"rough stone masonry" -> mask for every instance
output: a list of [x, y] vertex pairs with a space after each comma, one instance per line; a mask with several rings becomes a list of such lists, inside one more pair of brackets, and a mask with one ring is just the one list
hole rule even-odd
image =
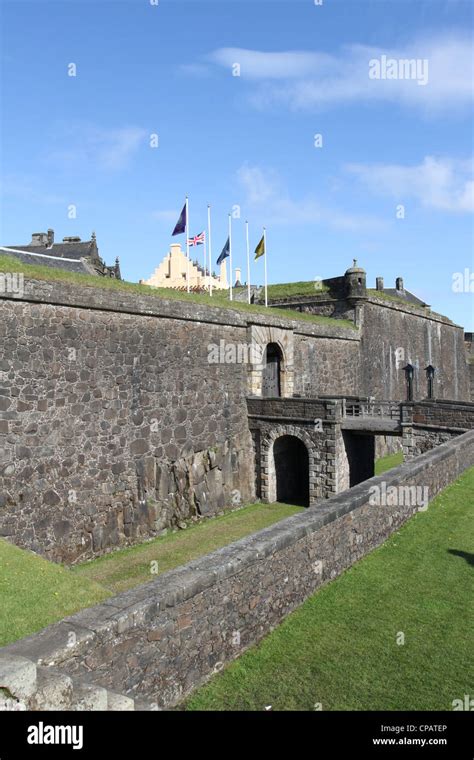
[[[315, 323], [291, 318], [282, 309], [281, 316], [244, 312], [126, 292], [25, 278], [23, 294], [0, 293], [0, 479], [0, 535], [56, 561], [73, 562], [96, 556], [112, 548], [155, 536], [164, 530], [259, 497], [254, 449], [247, 415], [246, 396], [261, 396], [263, 366], [243, 363], [209, 363], [209, 346], [222, 343], [276, 345], [281, 354], [281, 395], [302, 397], [372, 395], [378, 398], [405, 399], [405, 372], [396, 358], [402, 352], [415, 368], [415, 398], [425, 398], [423, 367], [428, 361], [437, 367], [436, 392], [439, 398], [461, 400], [469, 398], [469, 381], [462, 330], [441, 316], [417, 312], [409, 307], [368, 298], [353, 307], [354, 324], [336, 319]], [[334, 492], [334, 464], [328, 464], [327, 489], [318, 491], [323, 474], [315, 475], [313, 492], [324, 498]]]
[[469, 431], [405, 464], [332, 497], [321, 505], [298, 514], [106, 601], [98, 606], [84, 610], [27, 638], [0, 649], [0, 664], [3, 656], [19, 656], [78, 680], [135, 699], [142, 698], [162, 709], [176, 705], [196, 686], [202, 683], [262, 637], [324, 583], [329, 581], [380, 544], [418, 510], [418, 505], [410, 503], [377, 505], [369, 497], [374, 486], [428, 489], [430, 501], [468, 467], [474, 465], [474, 431]]

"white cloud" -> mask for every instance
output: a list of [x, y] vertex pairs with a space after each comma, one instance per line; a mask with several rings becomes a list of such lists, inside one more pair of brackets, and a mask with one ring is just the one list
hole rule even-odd
[[[255, 85], [250, 99], [256, 107], [283, 105], [296, 110], [314, 109], [352, 101], [390, 101], [437, 111], [471, 103], [473, 91], [472, 56], [472, 40], [466, 35], [452, 33], [440, 37], [415, 41], [401, 48], [385, 48], [355, 44], [344, 46], [338, 55], [315, 51], [267, 52], [237, 48], [220, 48], [209, 55], [208, 60], [231, 71], [233, 64], [240, 63], [240, 76]], [[383, 56], [397, 60], [427, 59], [428, 63], [428, 82], [421, 87], [415, 79], [370, 79], [369, 74], [369, 62]]]
[[50, 152], [47, 157], [47, 161], [67, 167], [87, 167], [94, 165], [108, 171], [114, 171], [126, 168], [144, 140], [147, 133], [145, 129], [135, 126], [122, 127], [109, 129], [90, 124], [76, 123], [70, 123], [59, 128], [55, 137], [55, 141], [63, 144], [63, 146]]
[[380, 229], [385, 226], [385, 222], [373, 216], [347, 212], [343, 210], [331, 208], [324, 204], [318, 199], [312, 196], [308, 196], [297, 199], [292, 198], [284, 187], [277, 173], [272, 169], [265, 169], [261, 167], [245, 163], [237, 170], [237, 178], [245, 193], [245, 202], [252, 210], [264, 216], [266, 223], [272, 225], [321, 224], [341, 230], [358, 231], [372, 231]]
[[412, 197], [424, 207], [449, 212], [474, 212], [474, 177], [472, 160], [457, 160], [427, 156], [421, 164], [412, 166], [381, 164], [351, 164], [346, 166], [347, 171], [353, 174], [375, 193], [380, 193], [394, 198], [401, 202]]
[[324, 53], [300, 51], [274, 52], [265, 52], [239, 48], [220, 48], [210, 54], [207, 58], [212, 62], [231, 69], [234, 64], [239, 63], [241, 76], [247, 78], [256, 80], [263, 79], [287, 79], [300, 78], [313, 75], [318, 68], [322, 70], [331, 68], [334, 60], [333, 56]]

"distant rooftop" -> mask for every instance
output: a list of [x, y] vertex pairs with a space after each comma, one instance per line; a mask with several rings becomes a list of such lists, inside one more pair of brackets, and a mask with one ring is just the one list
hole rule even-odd
[[47, 232], [37, 232], [32, 234], [31, 242], [26, 245], [5, 246], [0, 249], [27, 264], [39, 264], [72, 272], [87, 274], [93, 274], [121, 279], [118, 257], [114, 266], [107, 266], [99, 255], [95, 233], [92, 233], [91, 240], [83, 241], [77, 236], [64, 237], [61, 243], [54, 243], [54, 230], [49, 228]]

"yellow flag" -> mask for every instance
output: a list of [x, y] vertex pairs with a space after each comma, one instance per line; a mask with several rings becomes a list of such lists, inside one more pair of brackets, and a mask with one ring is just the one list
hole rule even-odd
[[261, 256], [265, 254], [265, 239], [263, 235], [255, 250], [255, 260], [256, 260]]

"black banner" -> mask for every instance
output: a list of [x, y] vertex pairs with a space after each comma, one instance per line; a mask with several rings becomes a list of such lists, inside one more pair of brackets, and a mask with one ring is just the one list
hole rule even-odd
[[272, 750], [281, 751], [289, 743], [301, 747], [302, 741], [315, 757], [331, 757], [333, 753], [361, 753], [361, 757], [455, 758], [459, 760], [472, 760], [474, 753], [472, 713], [467, 711], [451, 712], [378, 712], [374, 713], [354, 712], [281, 712], [225, 713], [165, 711], [161, 712], [42, 712], [0, 712], [0, 760], [14, 760], [25, 757], [79, 757], [92, 758], [107, 753], [107, 757], [122, 758], [151, 753], [158, 757], [171, 751], [181, 756], [188, 750], [195, 756], [198, 751], [213, 755], [241, 754], [245, 757], [260, 751], [267, 757]]

